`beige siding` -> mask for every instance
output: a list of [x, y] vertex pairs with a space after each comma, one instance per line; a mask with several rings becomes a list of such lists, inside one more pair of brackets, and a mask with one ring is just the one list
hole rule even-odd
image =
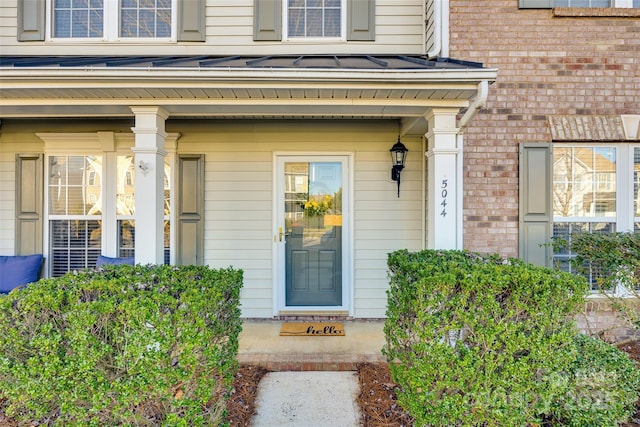
[[15, 45], [17, 42], [17, 0], [4, 0], [0, 2], [0, 46], [6, 45], [7, 43]]
[[[395, 183], [390, 181], [390, 162], [389, 149], [397, 137], [395, 123], [367, 122], [343, 122], [330, 125], [314, 122], [266, 122], [236, 123], [214, 124], [208, 127], [173, 124], [171, 130], [181, 132], [180, 151], [204, 153], [206, 157], [206, 186], [205, 258], [207, 264], [222, 267], [232, 265], [245, 270], [245, 286], [242, 292], [242, 308], [244, 317], [270, 317], [273, 312], [272, 268], [273, 244], [272, 215], [273, 152], [305, 152], [352, 153], [354, 157], [354, 260], [353, 280], [355, 300], [353, 313], [356, 317], [379, 318], [385, 315], [387, 280], [386, 261], [388, 252], [402, 248], [416, 250], [421, 248], [421, 147], [419, 138], [403, 140], [410, 152], [406, 169], [402, 176], [401, 198], [397, 199]], [[240, 157], [242, 163], [233, 162]]]
[[[387, 272], [386, 267], [387, 253], [400, 248], [422, 249], [421, 183], [423, 158], [420, 137], [402, 138], [409, 151], [407, 166], [402, 174], [401, 198], [396, 197], [396, 183], [389, 180], [391, 166], [389, 149], [397, 139], [397, 123], [390, 121], [209, 121], [169, 120], [166, 132], [179, 132], [178, 153], [205, 154], [205, 263], [213, 267], [233, 266], [244, 270], [245, 287], [242, 291], [242, 313], [244, 317], [271, 317], [273, 313], [273, 201], [274, 153], [347, 153], [353, 156], [353, 263], [352, 283], [355, 297], [353, 312], [357, 318], [384, 318], [386, 306]], [[39, 128], [31, 122], [7, 122], [0, 137], [0, 213], [1, 253], [13, 254], [15, 154], [18, 150], [43, 151], [34, 132], [88, 132], [100, 130], [129, 132], [125, 122], [43, 121]]]
[[15, 237], [15, 175], [15, 153], [3, 151], [0, 143], [0, 255], [14, 255]]
[[42, 142], [34, 135], [32, 126], [14, 127], [3, 120], [0, 136], [0, 255], [15, 255], [15, 210], [16, 196], [15, 192], [16, 154], [21, 153], [42, 153]]
[[[354, 316], [361, 318], [384, 318], [386, 307], [386, 292], [388, 285], [386, 260], [388, 253], [398, 249], [407, 248], [411, 250], [418, 250], [422, 248], [421, 235], [421, 169], [422, 165], [421, 144], [419, 140], [403, 138], [403, 142], [409, 150], [405, 169], [402, 173], [400, 199], [396, 196], [397, 187], [395, 183], [390, 181], [390, 159], [389, 150], [391, 142], [379, 144], [372, 150], [366, 146], [365, 150], [356, 152], [355, 173], [355, 240], [354, 280], [355, 286], [355, 305]], [[391, 141], [398, 136], [388, 135], [385, 140]]]
[[207, 0], [206, 13], [206, 42], [170, 43], [139, 43], [127, 41], [111, 42], [17, 42], [16, 35], [17, 0], [1, 0], [0, 5], [0, 42], [4, 55], [94, 55], [98, 47], [101, 55], [149, 55], [151, 45], [155, 55], [247, 55], [282, 54], [424, 54], [424, 0], [376, 0], [376, 42], [311, 43], [305, 42], [253, 42], [253, 0]]

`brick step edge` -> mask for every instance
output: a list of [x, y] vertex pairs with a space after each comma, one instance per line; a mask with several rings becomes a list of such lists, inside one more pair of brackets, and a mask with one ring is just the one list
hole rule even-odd
[[351, 354], [345, 355], [325, 354], [321, 355], [311, 354], [279, 354], [257, 353], [244, 353], [237, 356], [239, 364], [243, 364], [260, 366], [272, 372], [289, 371], [356, 371], [358, 363], [387, 363], [387, 359], [382, 354]]

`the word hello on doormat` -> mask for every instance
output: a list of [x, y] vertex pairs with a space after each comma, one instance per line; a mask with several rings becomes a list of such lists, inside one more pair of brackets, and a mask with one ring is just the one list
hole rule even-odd
[[281, 327], [280, 336], [312, 336], [316, 337], [337, 336], [345, 336], [344, 325], [341, 323], [307, 322], [284, 322]]

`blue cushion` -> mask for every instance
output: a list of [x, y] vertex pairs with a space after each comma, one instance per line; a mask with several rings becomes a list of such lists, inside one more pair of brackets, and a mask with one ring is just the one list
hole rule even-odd
[[34, 254], [36, 255], [18, 256], [0, 256], [0, 293], [6, 293], [17, 287], [31, 283], [38, 280], [43, 258], [43, 254]]
[[96, 262], [96, 267], [99, 267], [103, 265], [118, 265], [122, 264], [135, 265], [135, 257], [108, 257], [100, 255]]

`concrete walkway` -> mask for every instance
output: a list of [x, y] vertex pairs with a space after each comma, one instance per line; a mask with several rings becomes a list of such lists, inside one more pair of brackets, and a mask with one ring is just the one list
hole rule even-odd
[[377, 363], [387, 361], [380, 351], [384, 345], [383, 321], [361, 321], [357, 320], [343, 321], [346, 336], [317, 337], [299, 336], [283, 337], [279, 335], [282, 322], [269, 320], [243, 321], [243, 332], [239, 336], [239, 352], [238, 359], [240, 363], [263, 366], [270, 371], [261, 381], [258, 388], [257, 407], [252, 423], [254, 427], [292, 426], [301, 427], [359, 427], [361, 415], [356, 401], [359, 391], [357, 375], [357, 364], [363, 362]]
[[357, 372], [340, 372], [316, 371], [314, 372], [273, 372], [266, 374], [260, 382], [256, 405], [256, 412], [252, 421], [252, 426], [257, 427], [293, 426], [334, 427], [356, 427], [360, 425], [360, 411], [356, 401], [359, 391]]

